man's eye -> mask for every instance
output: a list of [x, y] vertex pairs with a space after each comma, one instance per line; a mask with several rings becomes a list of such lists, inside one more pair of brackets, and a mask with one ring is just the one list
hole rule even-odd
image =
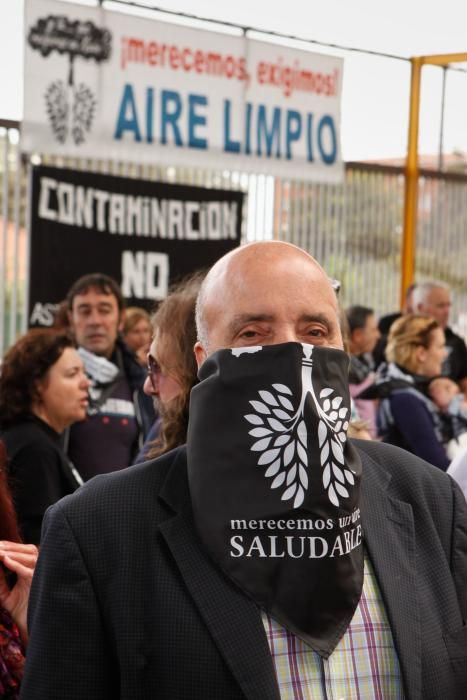
[[258, 335], [257, 331], [251, 330], [247, 330], [240, 333], [240, 337], [247, 338], [251, 338], [256, 336], [257, 335]]
[[323, 337], [325, 336], [325, 332], [323, 329], [317, 328], [311, 328], [313, 329], [309, 329], [308, 334], [312, 336], [313, 337]]

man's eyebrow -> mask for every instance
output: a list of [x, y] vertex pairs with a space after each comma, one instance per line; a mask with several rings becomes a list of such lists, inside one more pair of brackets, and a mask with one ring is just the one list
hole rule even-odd
[[94, 308], [112, 308], [112, 304], [109, 302], [102, 301], [104, 302], [98, 302], [97, 304], [93, 305], [89, 303], [84, 303], [78, 304], [76, 308], [79, 310], [88, 310]]
[[271, 314], [239, 314], [235, 316], [230, 322], [228, 326], [229, 331], [233, 334], [241, 327], [250, 323], [259, 322], [271, 322], [275, 317]]
[[322, 313], [318, 312], [319, 313], [308, 313], [302, 314], [298, 320], [304, 322], [317, 322], [322, 324], [329, 328], [330, 328], [334, 325], [328, 316]]
[[[233, 336], [241, 327], [250, 323], [259, 322], [272, 322], [274, 319], [274, 315], [265, 313], [261, 314], [237, 314], [228, 325], [228, 329]], [[316, 313], [304, 313], [297, 319], [299, 323], [320, 323], [328, 329], [333, 328], [335, 324], [323, 313], [318, 312]]]

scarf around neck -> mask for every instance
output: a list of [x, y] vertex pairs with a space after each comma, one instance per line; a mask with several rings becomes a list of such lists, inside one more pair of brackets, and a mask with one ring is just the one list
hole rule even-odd
[[188, 474], [195, 524], [205, 549], [227, 576], [263, 609], [325, 658], [329, 656], [345, 632], [358, 604], [363, 584], [363, 539], [360, 516], [361, 463], [357, 452], [347, 441], [346, 434], [350, 412], [348, 385], [348, 357], [343, 351], [298, 343], [287, 343], [273, 346], [240, 348], [217, 351], [205, 361], [199, 372], [200, 383], [192, 389], [187, 446]]

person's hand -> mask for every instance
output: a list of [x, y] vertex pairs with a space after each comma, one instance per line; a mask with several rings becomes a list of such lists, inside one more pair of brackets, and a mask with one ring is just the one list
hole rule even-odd
[[143, 367], [147, 367], [147, 356], [149, 351], [150, 345], [146, 345], [141, 347], [135, 352], [136, 357], [138, 361]]
[[0, 572], [0, 603], [12, 617], [19, 629], [23, 643], [26, 645], [28, 637], [27, 632], [27, 608], [32, 578], [38, 555], [37, 546], [7, 541], [0, 541], [0, 561], [6, 569], [16, 574], [17, 578], [16, 582], [11, 589], [8, 585], [4, 571]]

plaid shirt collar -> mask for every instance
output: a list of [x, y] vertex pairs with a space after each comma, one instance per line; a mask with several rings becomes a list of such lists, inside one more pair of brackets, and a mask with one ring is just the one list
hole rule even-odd
[[323, 659], [300, 639], [289, 632], [263, 611], [262, 618], [275, 668], [281, 700], [404, 700], [401, 673], [390, 627], [379, 587], [370, 561], [365, 552], [364, 584], [360, 602], [348, 629], [329, 658]]

